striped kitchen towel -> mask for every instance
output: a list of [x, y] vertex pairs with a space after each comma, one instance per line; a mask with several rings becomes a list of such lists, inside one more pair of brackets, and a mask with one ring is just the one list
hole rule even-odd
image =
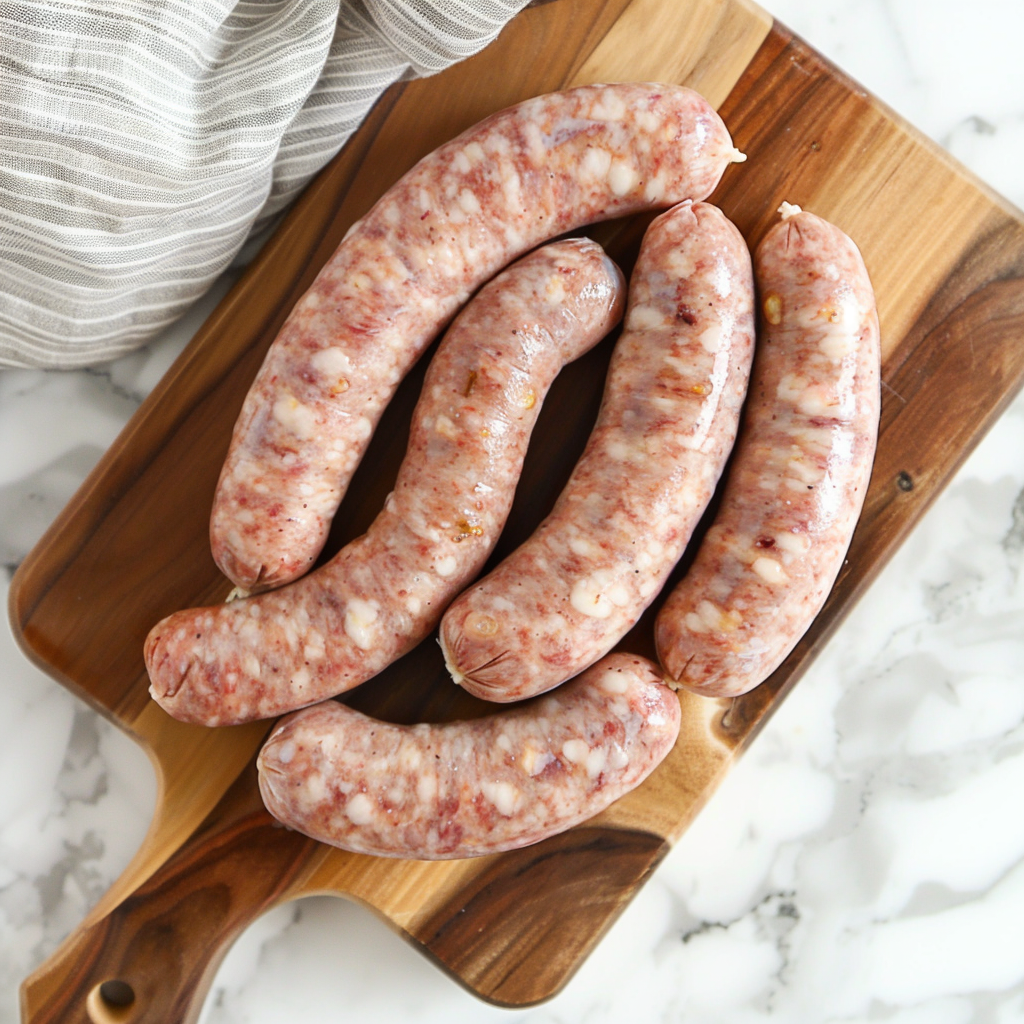
[[528, 0], [15, 0], [0, 9], [0, 366], [74, 367], [107, 360], [138, 346], [181, 315], [231, 262], [245, 240], [271, 220], [342, 146], [385, 88], [399, 79], [434, 73], [483, 48]]

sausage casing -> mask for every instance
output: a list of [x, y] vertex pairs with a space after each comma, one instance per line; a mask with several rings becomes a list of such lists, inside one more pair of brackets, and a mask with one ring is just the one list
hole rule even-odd
[[783, 221], [771, 229], [756, 251], [755, 270], [761, 305], [760, 335], [744, 424], [717, 517], [704, 539], [693, 566], [660, 611], [655, 630], [658, 655], [671, 678], [696, 693], [719, 697], [735, 696], [751, 690], [775, 670], [799, 640], [821, 608], [841, 567], [864, 501], [876, 445], [880, 407], [880, 341], [874, 294], [859, 250], [841, 230], [818, 217], [787, 204], [782, 207]]
[[592, 817], [645, 779], [671, 750], [680, 729], [680, 704], [651, 663], [635, 655], [613, 654], [563, 688], [536, 701], [480, 719], [445, 724], [401, 726], [377, 721], [339, 703], [329, 701], [286, 718], [273, 732], [258, 758], [260, 792], [269, 811], [283, 823], [316, 839], [350, 851], [393, 857], [448, 859], [495, 853], [530, 845]]
[[453, 603], [441, 622], [441, 644], [454, 679], [479, 698], [510, 702], [550, 689], [595, 662], [631, 628], [662, 587], [710, 499], [734, 441], [754, 347], [753, 282], [749, 253], [741, 234], [715, 206], [684, 203], [657, 218], [647, 231], [631, 281], [624, 331], [614, 351], [598, 419], [585, 450], [550, 515], [527, 542]]
[[620, 320], [625, 290], [623, 275], [595, 242], [574, 239], [548, 245], [521, 259], [483, 288], [452, 325], [430, 364], [412, 422], [409, 445], [393, 490], [371, 528], [320, 569], [286, 587], [219, 606], [177, 612], [153, 627], [145, 651], [154, 697], [173, 717], [205, 725], [222, 725], [275, 716], [349, 689], [373, 676], [431, 632], [449, 601], [480, 571], [508, 516], [529, 438], [546, 391], [562, 366], [588, 350]]
[[721, 119], [700, 95], [678, 86], [625, 84], [584, 87], [532, 99], [488, 118], [422, 160], [395, 185], [350, 232], [286, 320], [244, 402], [216, 492], [210, 527], [213, 557], [225, 574], [244, 590], [268, 589], [297, 578], [312, 566], [327, 537], [330, 522], [382, 412], [402, 377], [458, 308], [499, 269], [538, 244], [581, 225], [710, 194], [729, 162], [740, 158]]

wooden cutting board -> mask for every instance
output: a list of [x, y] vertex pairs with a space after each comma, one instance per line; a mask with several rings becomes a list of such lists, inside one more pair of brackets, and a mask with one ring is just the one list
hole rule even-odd
[[[369, 906], [471, 990], [499, 1004], [522, 1005], [546, 998], [563, 985], [687, 825], [813, 657], [1024, 380], [1024, 226], [1022, 215], [757, 7], [743, 0], [551, 0], [526, 9], [486, 52], [437, 77], [391, 88], [340, 156], [313, 183], [255, 263], [209, 319], [18, 572], [11, 593], [11, 616], [27, 655], [145, 746], [159, 775], [158, 807], [150, 832], [129, 868], [83, 924], [22, 987], [25, 1021], [193, 1021], [230, 941], [268, 906], [313, 892], [343, 895]], [[275, 825], [260, 805], [252, 760], [269, 723], [212, 731], [175, 723], [148, 699], [141, 644], [150, 626], [176, 608], [222, 600], [230, 588], [208, 554], [207, 521], [214, 484], [243, 395], [279, 325], [353, 221], [419, 157], [484, 116], [526, 97], [577, 83], [655, 79], [692, 85], [718, 106], [749, 162], [730, 168], [714, 197], [754, 247], [786, 199], [835, 221], [859, 243], [876, 286], [883, 334], [884, 386], [881, 437], [870, 491], [845, 570], [812, 630], [774, 676], [754, 693], [728, 702], [682, 696], [684, 728], [674, 753], [644, 785], [589, 823], [529, 849], [478, 860], [434, 863], [382, 860], [335, 851]], [[546, 404], [499, 556], [527, 536], [557, 496], [593, 422], [610, 342], [565, 371]], [[396, 721], [435, 720], [480, 713], [482, 707], [448, 682], [435, 644], [429, 642], [351, 696], [352, 704]], [[423, 367], [403, 385], [340, 511], [330, 550], [362, 532], [379, 509], [395, 475]], [[640, 218], [591, 231], [628, 270], [645, 223]], [[647, 615], [622, 646], [651, 655], [651, 615]]]

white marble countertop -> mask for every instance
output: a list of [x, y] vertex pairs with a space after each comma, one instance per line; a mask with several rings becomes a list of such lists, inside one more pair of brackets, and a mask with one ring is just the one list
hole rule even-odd
[[[313, 898], [271, 912], [244, 935], [223, 963], [203, 1014], [204, 1024], [272, 1024], [295, 1021], [587, 1024], [627, 1021], [746, 1022], [884, 1021], [911, 1024], [1024, 1021], [1024, 429], [1024, 397], [1008, 410], [683, 838], [561, 995], [527, 1012], [495, 1009], [467, 994], [367, 912], [338, 899]], [[0, 628], [0, 713], [9, 730], [0, 758], [0, 1024], [17, 1020], [17, 985], [79, 921], [126, 864], [146, 831], [156, 793], [152, 773], [141, 750], [23, 659], [5, 627]], [[1024, 207], [1024, 3], [1009, 0], [774, 0], [774, 13], [1017, 204]], [[229, 280], [179, 324], [143, 351], [99, 369], [69, 373], [14, 371], [0, 374], [0, 595], [18, 564], [228, 286]]]

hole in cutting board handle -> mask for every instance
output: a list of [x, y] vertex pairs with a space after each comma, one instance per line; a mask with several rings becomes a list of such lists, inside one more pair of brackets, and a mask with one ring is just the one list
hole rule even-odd
[[135, 992], [131, 985], [119, 979], [111, 979], [95, 986], [87, 996], [86, 1007], [88, 1015], [93, 1024], [125, 1024], [134, 1016]]

